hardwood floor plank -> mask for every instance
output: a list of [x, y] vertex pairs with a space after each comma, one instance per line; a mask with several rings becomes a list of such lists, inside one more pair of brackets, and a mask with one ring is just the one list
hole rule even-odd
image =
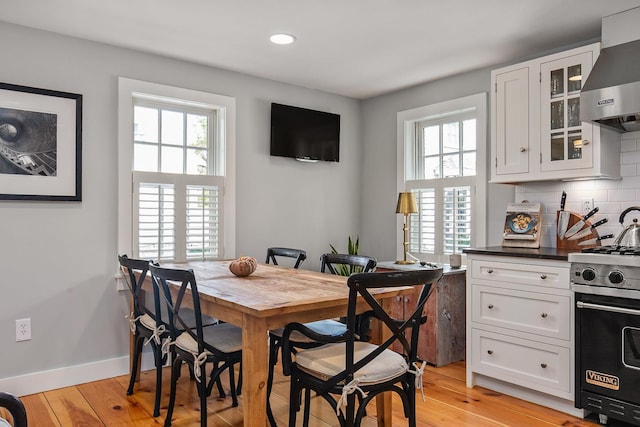
[[31, 426], [43, 426], [60, 427], [61, 425], [56, 416], [52, 408], [42, 392], [37, 394], [20, 397], [24, 405], [28, 415], [28, 424]]
[[76, 387], [73, 386], [60, 389], [44, 392], [45, 397], [56, 416], [62, 426], [104, 426], [104, 424], [84, 397]]
[[[149, 412], [139, 405], [139, 401], [136, 397], [126, 395], [126, 389], [121, 386], [114, 378], [90, 383], [78, 385], [77, 389], [91, 406], [97, 415], [106, 425], [113, 426], [117, 425], [126, 426], [149, 426]], [[151, 396], [151, 402], [153, 402], [153, 396]]]

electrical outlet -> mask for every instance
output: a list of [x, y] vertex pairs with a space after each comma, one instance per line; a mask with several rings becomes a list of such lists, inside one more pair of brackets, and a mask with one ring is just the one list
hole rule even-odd
[[16, 342], [31, 340], [31, 318], [26, 318], [24, 319], [19, 319], [15, 321], [16, 329]]
[[588, 198], [590, 199], [582, 199], [582, 213], [585, 214], [591, 211], [594, 207], [594, 199], [592, 198]]

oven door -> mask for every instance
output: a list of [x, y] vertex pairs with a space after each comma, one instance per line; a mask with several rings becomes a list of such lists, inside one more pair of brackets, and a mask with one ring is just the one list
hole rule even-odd
[[640, 300], [576, 293], [576, 350], [577, 372], [576, 384], [582, 390], [630, 402], [640, 403]]

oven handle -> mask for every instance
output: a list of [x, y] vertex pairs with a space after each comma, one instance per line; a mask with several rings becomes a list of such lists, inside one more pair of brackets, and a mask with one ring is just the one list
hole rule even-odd
[[591, 309], [611, 312], [631, 315], [640, 316], [640, 310], [619, 307], [600, 305], [601, 304], [586, 303], [579, 300], [576, 304], [577, 308]]

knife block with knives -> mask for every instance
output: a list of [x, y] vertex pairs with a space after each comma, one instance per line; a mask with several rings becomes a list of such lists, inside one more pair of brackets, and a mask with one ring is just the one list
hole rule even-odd
[[[565, 218], [567, 232], [571, 230], [574, 226], [580, 230], [571, 234], [575, 236], [579, 233], [583, 234], [577, 239], [569, 239], [572, 235], [565, 236], [561, 239], [557, 232], [556, 237], [557, 241], [556, 245], [558, 249], [577, 250], [577, 251], [591, 247], [600, 246], [600, 240], [595, 240], [593, 244], [581, 245], [578, 243], [600, 238], [596, 228], [598, 225], [603, 224], [607, 220], [600, 220], [595, 223], [591, 223], [587, 217], [585, 220], [585, 215], [581, 215], [577, 213], [564, 211], [565, 216], [568, 212], [568, 222]], [[556, 224], [559, 223], [562, 210], [558, 210]], [[582, 222], [582, 226], [578, 223]]]

